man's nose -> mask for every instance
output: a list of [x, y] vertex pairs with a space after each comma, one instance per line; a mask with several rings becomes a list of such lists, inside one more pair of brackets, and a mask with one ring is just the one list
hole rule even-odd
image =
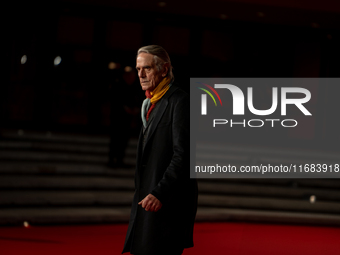
[[145, 76], [145, 71], [142, 69], [141, 69], [138, 74], [138, 75], [140, 78], [144, 78]]

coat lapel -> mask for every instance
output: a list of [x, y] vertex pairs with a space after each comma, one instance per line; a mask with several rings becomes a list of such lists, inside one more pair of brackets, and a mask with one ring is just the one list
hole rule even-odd
[[158, 124], [162, 117], [168, 105], [168, 99], [171, 95], [172, 93], [178, 89], [179, 88], [175, 86], [171, 86], [167, 92], [166, 92], [162, 98], [158, 103], [159, 104], [158, 107], [157, 112], [153, 119], [153, 120], [148, 128], [149, 128], [147, 139], [144, 148], [146, 148], [148, 142], [152, 136], [158, 125]]

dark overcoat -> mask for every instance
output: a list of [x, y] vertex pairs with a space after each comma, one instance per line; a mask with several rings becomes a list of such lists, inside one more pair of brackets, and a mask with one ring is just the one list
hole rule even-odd
[[[193, 229], [197, 206], [197, 183], [195, 179], [190, 179], [189, 158], [190, 137], [189, 133], [190, 129], [189, 95], [176, 85], [172, 85], [155, 107], [155, 113], [148, 129], [148, 135], [143, 144], [144, 137], [143, 128], [140, 134], [138, 146], [135, 180], [135, 192], [133, 200], [130, 220], [123, 251], [122, 253], [126, 252], [156, 255], [168, 253], [193, 246]], [[152, 194], [162, 202], [162, 208], [156, 212], [145, 211], [138, 202], [145, 198], [148, 194]]]

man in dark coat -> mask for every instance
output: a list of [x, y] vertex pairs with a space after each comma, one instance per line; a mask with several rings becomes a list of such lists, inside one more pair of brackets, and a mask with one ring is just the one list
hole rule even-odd
[[189, 123], [190, 119], [189, 112], [189, 95], [173, 83], [172, 67], [168, 53], [161, 47], [156, 45], [144, 46], [138, 50], [136, 66], [141, 85], [147, 97], [143, 102], [142, 111], [143, 124], [139, 139], [135, 180], [135, 192], [133, 200], [130, 221], [123, 251], [133, 254], [154, 255], [175, 255], [182, 254], [184, 248], [193, 247], [193, 229], [197, 206], [197, 183], [195, 179], [190, 179], [189, 162]]

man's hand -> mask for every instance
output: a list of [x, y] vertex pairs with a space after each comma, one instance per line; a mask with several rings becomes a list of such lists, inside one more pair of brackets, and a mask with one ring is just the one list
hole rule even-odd
[[141, 205], [146, 211], [157, 212], [160, 208], [161, 210], [162, 204], [156, 197], [151, 194], [148, 194], [143, 200], [138, 203], [138, 205]]

